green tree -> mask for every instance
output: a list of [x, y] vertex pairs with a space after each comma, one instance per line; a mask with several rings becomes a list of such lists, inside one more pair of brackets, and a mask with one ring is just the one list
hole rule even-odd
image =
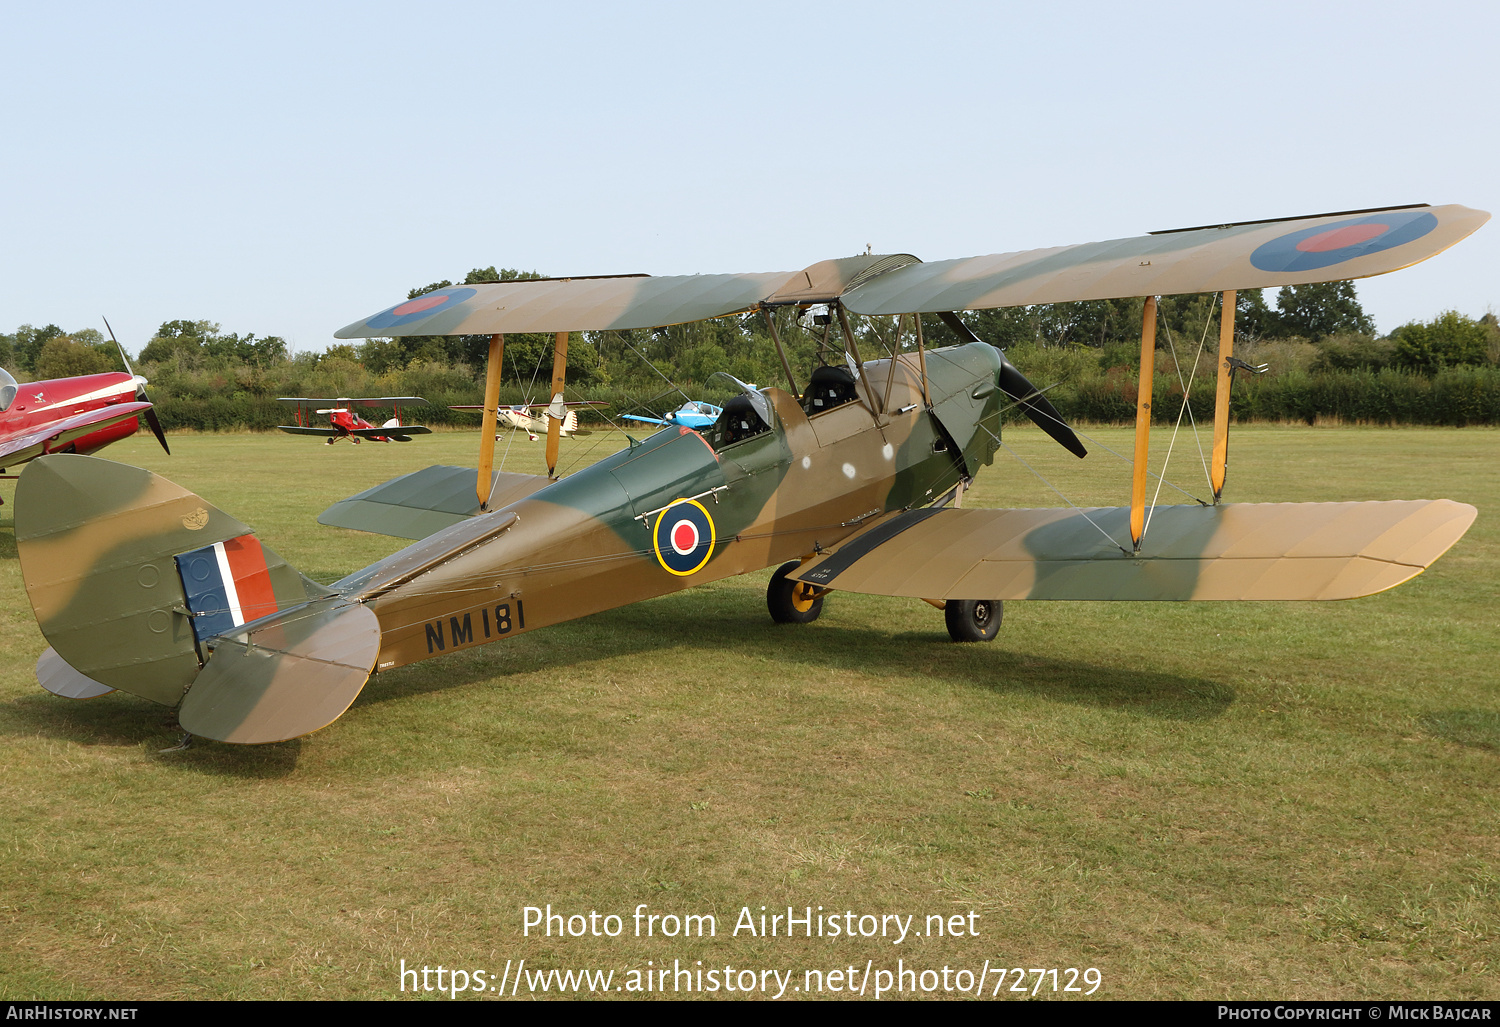
[[52, 379], [107, 372], [117, 369], [115, 361], [97, 346], [85, 344], [67, 335], [60, 335], [49, 339], [44, 345], [35, 362], [35, 372], [40, 379]]
[[204, 341], [217, 335], [220, 329], [218, 324], [204, 320], [192, 321], [179, 319], [166, 322], [159, 327], [155, 335], [142, 350], [139, 356], [139, 361], [160, 363], [171, 360], [179, 354], [193, 362], [202, 355]]
[[1237, 290], [1235, 308], [1235, 337], [1251, 341], [1278, 336], [1280, 326], [1276, 312], [1269, 308], [1264, 298], [1263, 289]]
[[1314, 342], [1326, 336], [1350, 333], [1373, 335], [1375, 330], [1373, 321], [1362, 309], [1356, 297], [1354, 284], [1348, 281], [1282, 287], [1278, 293], [1277, 299], [1279, 335], [1300, 335]]
[[264, 367], [285, 359], [287, 355], [287, 348], [284, 340], [276, 335], [257, 339], [254, 333], [248, 333], [242, 337], [238, 334], [212, 335], [203, 340], [202, 351], [207, 356], [244, 364], [248, 366]]
[[1411, 322], [1396, 329], [1391, 336], [1396, 340], [1395, 359], [1397, 364], [1431, 374], [1445, 367], [1480, 364], [1487, 360], [1490, 336], [1487, 326], [1450, 309], [1429, 322]]
[[27, 324], [19, 327], [15, 333], [14, 358], [19, 370], [29, 374], [36, 374], [36, 362], [45, 344], [53, 338], [66, 334], [58, 325], [50, 324], [43, 328], [37, 328]]

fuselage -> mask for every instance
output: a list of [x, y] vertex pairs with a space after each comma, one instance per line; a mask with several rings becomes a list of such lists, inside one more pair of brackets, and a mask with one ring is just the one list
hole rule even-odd
[[[119, 404], [136, 402], [137, 388], [145, 379], [121, 372], [111, 372], [15, 384], [9, 375], [0, 370], [0, 430], [5, 438], [22, 435], [81, 414]], [[140, 428], [138, 418], [130, 417], [58, 444], [55, 448], [44, 448], [43, 452], [74, 452], [86, 455], [133, 434]]]
[[[335, 590], [367, 596], [383, 632], [377, 669], [387, 669], [816, 553], [885, 511], [930, 505], [991, 460], [999, 439], [998, 351], [982, 343], [927, 352], [931, 407], [925, 401], [915, 355], [867, 363], [855, 399], [809, 416], [795, 397], [777, 388], [762, 389], [760, 429], [743, 435], [716, 427], [706, 432], [673, 425], [508, 507], [457, 524], [337, 583]], [[412, 576], [431, 559], [436, 565]]]
[[[529, 414], [527, 407], [521, 406], [500, 407], [497, 411], [497, 426], [527, 432], [533, 439], [548, 432], [552, 418], [545, 410], [536, 415]], [[559, 433], [564, 436], [572, 434], [578, 428], [578, 414], [574, 411], [569, 411], [559, 424]]]
[[[341, 433], [337, 436], [328, 439], [330, 444], [338, 438], [348, 438], [357, 445], [362, 441], [362, 437], [350, 434], [354, 430], [375, 428], [380, 427], [358, 416], [348, 409], [340, 408], [329, 411], [330, 426]], [[382, 436], [367, 436], [363, 438], [373, 441], [390, 442], [389, 438]]]

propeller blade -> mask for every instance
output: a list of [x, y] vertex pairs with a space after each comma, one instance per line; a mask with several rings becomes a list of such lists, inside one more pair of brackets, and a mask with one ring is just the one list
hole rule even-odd
[[[107, 320], [107, 318], [103, 318], [104, 322], [112, 340], [116, 345], [122, 360], [126, 372], [134, 378], [135, 375], [123, 346], [119, 342]], [[138, 388], [138, 397], [143, 395], [143, 389]], [[143, 399], [140, 401], [147, 401]]]
[[[1052, 438], [1079, 458], [1087, 456], [1087, 450], [1053, 405], [1005, 356], [999, 347], [994, 347], [1000, 352], [1002, 365], [998, 383], [1000, 389], [1013, 399], [1033, 422]], [[954, 312], [940, 312], [939, 317], [962, 338], [971, 342], [983, 342]]]
[[144, 415], [155, 436], [166, 454], [170, 456], [170, 450], [162, 428], [154, 407], [153, 406], [144, 410]]
[[[120, 344], [106, 318], [104, 322], [112, 340], [116, 345], [127, 373], [137, 380], [136, 399], [141, 402], [151, 402], [145, 390], [145, 379], [135, 375], [122, 344]], [[170, 450], [158, 417], [153, 406], [143, 412], [148, 424], [166, 454], [170, 456]]]

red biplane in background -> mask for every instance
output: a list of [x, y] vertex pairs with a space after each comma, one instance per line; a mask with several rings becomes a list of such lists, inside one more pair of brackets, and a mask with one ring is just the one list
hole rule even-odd
[[[296, 405], [297, 425], [280, 425], [280, 430], [291, 434], [323, 436], [330, 446], [340, 438], [348, 438], [356, 445], [362, 440], [409, 442], [414, 434], [430, 434], [430, 428], [402, 423], [400, 405], [428, 405], [422, 397], [328, 398], [281, 397], [278, 402]], [[378, 426], [353, 413], [352, 407], [393, 407], [394, 416]], [[329, 416], [329, 425], [325, 427], [310, 424], [309, 413]]]
[[165, 451], [170, 452], [159, 422], [144, 389], [148, 379], [133, 373], [124, 351], [115, 340], [126, 370], [21, 383], [0, 368], [0, 471], [49, 453], [88, 454], [134, 434], [139, 428], [139, 418], [144, 416]]

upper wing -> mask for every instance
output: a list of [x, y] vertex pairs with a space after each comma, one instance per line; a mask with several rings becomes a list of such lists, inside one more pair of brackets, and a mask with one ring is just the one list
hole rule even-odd
[[331, 405], [375, 407], [386, 407], [394, 404], [427, 405], [427, 401], [421, 397], [377, 397], [355, 398], [343, 397], [329, 398], [293, 397], [279, 397], [278, 402], [306, 405]]
[[1454, 205], [1436, 207], [1414, 206], [1177, 231], [1095, 243], [924, 263], [907, 254], [871, 255], [823, 261], [797, 272], [529, 280], [448, 287], [408, 300], [339, 330], [336, 338], [572, 331], [649, 328], [735, 314], [766, 305], [840, 302], [860, 315], [935, 312], [1151, 295], [1164, 295], [1269, 287], [1351, 279], [1393, 271], [1431, 257], [1469, 235], [1489, 219], [1488, 213]]
[[339, 339], [417, 335], [480, 334], [646, 328], [712, 318], [750, 309], [788, 279], [790, 272], [777, 273], [535, 280], [457, 286], [429, 292], [354, 323], [334, 333]]
[[1394, 271], [1429, 258], [1468, 236], [1487, 221], [1490, 214], [1456, 205], [1424, 206], [1170, 232], [1087, 244], [908, 265], [859, 284], [842, 298], [849, 311], [871, 315], [989, 308], [1126, 297], [1211, 292], [1347, 280]]
[[1164, 600], [1295, 600], [1355, 598], [1388, 589], [1420, 573], [1460, 538], [1476, 517], [1475, 507], [1447, 500], [1378, 502], [1253, 504], [1155, 507], [1140, 553], [1132, 555], [1111, 540], [1129, 540], [1129, 508], [1075, 509], [923, 509], [889, 514], [788, 576], [794, 579], [846, 591], [934, 599]]
[[[605, 407], [611, 405], [605, 401], [568, 401], [560, 404], [565, 407]], [[497, 409], [545, 409], [555, 405], [548, 402], [540, 402], [511, 406], [502, 405]], [[449, 410], [480, 411], [484, 409], [483, 405], [450, 405]]]
[[150, 402], [129, 402], [110, 405], [75, 415], [0, 441], [0, 467], [12, 466], [32, 459], [49, 451], [53, 451], [83, 436], [107, 426], [135, 416], [151, 407]]

